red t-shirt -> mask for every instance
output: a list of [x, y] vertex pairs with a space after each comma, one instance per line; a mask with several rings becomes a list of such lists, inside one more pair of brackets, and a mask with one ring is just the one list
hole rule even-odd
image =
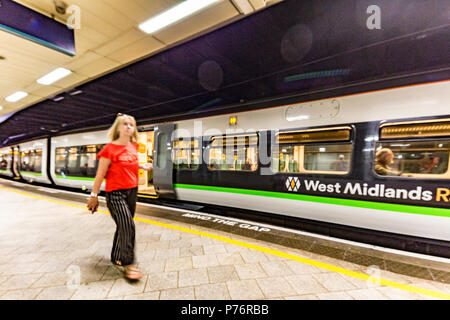
[[105, 191], [108, 192], [116, 190], [134, 188], [138, 186], [138, 178], [139, 164], [137, 151], [138, 145], [137, 143], [130, 143], [126, 145], [117, 145], [109, 142], [97, 155], [97, 159], [104, 157], [111, 160], [111, 162], [106, 175], [106, 184]]

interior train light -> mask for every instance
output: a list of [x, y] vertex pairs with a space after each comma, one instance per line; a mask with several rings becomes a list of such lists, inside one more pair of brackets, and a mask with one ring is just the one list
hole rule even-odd
[[254, 11], [253, 7], [252, 6], [249, 2], [248, 0], [232, 0], [232, 1], [237, 7], [240, 12], [244, 14], [248, 14]]
[[148, 34], [155, 32], [186, 17], [220, 0], [186, 0], [181, 3], [162, 13], [145, 21], [139, 25], [139, 29], [143, 31]]
[[6, 101], [11, 102], [16, 102], [28, 96], [28, 93], [27, 93], [23, 91], [19, 91], [5, 98]]
[[321, 129], [304, 130], [292, 132], [282, 132], [277, 134], [277, 143], [288, 143], [292, 144], [310, 142], [336, 141], [350, 141], [351, 135], [351, 128], [341, 127], [340, 128], [328, 129], [325, 130]]
[[69, 70], [64, 68], [58, 68], [37, 80], [38, 83], [41, 84], [45, 85], [49, 85], [73, 73]]
[[382, 125], [381, 128], [381, 138], [405, 138], [418, 136], [422, 137], [441, 136], [445, 136], [450, 135], [450, 123], [449, 119], [445, 119], [441, 120], [425, 121], [421, 121], [406, 123], [397, 123]]

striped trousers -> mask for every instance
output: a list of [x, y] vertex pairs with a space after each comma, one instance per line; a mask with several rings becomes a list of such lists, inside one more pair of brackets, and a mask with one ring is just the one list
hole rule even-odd
[[133, 218], [135, 214], [137, 195], [137, 186], [136, 188], [117, 190], [109, 192], [106, 192], [106, 196], [107, 206], [116, 225], [116, 230], [114, 236], [113, 245], [111, 253], [111, 260], [114, 264], [117, 260], [121, 262], [123, 266], [127, 265], [134, 264], [135, 260], [134, 250], [135, 244], [135, 226]]

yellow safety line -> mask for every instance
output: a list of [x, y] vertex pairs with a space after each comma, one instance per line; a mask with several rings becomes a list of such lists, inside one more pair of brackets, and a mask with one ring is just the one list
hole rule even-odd
[[[334, 272], [339, 273], [366, 281], [372, 282], [379, 285], [391, 287], [410, 292], [432, 297], [446, 300], [450, 300], [450, 294], [445, 293], [408, 285], [361, 273], [313, 260], [276, 250], [267, 248], [220, 236], [213, 234], [155, 221], [136, 217], [135, 216], [134, 220], [141, 222], [155, 225], [176, 230], [190, 233], [215, 239], [229, 243], [278, 256], [303, 263]], [[42, 197], [26, 193], [5, 187], [0, 186], [0, 188], [9, 191], [42, 200], [83, 209], [86, 211], [87, 207]], [[106, 214], [110, 214], [108, 211], [102, 210], [97, 211]]]

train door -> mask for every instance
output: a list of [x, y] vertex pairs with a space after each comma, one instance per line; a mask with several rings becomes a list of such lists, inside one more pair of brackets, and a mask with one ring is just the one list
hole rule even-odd
[[[154, 141], [154, 131], [148, 131], [144, 132], [138, 132], [138, 141], [139, 146], [138, 151], [138, 159], [140, 164], [149, 163], [154, 163], [153, 159]], [[139, 172], [139, 180], [138, 191], [139, 195], [145, 197], [146, 195], [152, 197], [150, 198], [156, 197], [157, 194], [153, 182], [153, 172], [140, 169]]]
[[12, 148], [13, 152], [13, 156], [12, 169], [13, 177], [16, 181], [17, 180], [21, 178], [19, 171], [20, 171], [20, 149], [18, 146]]
[[171, 152], [172, 154], [172, 136], [175, 126], [174, 124], [163, 124], [155, 127], [154, 135], [155, 141], [154, 156], [154, 163], [153, 178], [156, 191], [160, 197], [176, 199], [176, 195], [173, 183], [173, 166]]

